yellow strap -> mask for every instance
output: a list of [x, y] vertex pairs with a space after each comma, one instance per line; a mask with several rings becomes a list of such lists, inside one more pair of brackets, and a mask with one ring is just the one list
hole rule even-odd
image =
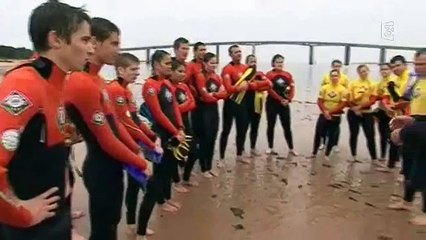
[[[241, 104], [242, 101], [245, 95], [246, 91], [242, 91], [238, 93], [235, 93], [231, 94], [230, 99], [234, 100], [237, 104]], [[241, 83], [245, 81], [248, 76], [253, 73], [254, 68], [249, 67], [244, 73], [243, 73], [235, 85], [236, 86], [240, 85]]]
[[264, 96], [264, 93], [260, 91], [256, 91], [255, 94], [254, 103], [255, 111], [257, 114], [261, 114], [262, 113]]

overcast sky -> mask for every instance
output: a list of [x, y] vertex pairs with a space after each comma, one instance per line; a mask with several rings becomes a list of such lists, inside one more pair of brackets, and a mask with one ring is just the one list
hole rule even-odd
[[[122, 47], [130, 47], [169, 44], [177, 37], [184, 36], [192, 42], [201, 41], [276, 40], [325, 41], [414, 46], [426, 46], [426, 27], [423, 20], [426, 0], [359, 0], [355, 1], [327, 0], [186, 0], [66, 0], [64, 2], [77, 6], [85, 5], [90, 15], [108, 18], [117, 24], [122, 29]], [[40, 0], [0, 0], [0, 44], [32, 48], [27, 32], [27, 21], [32, 9], [44, 1]], [[307, 61], [308, 51], [302, 47], [268, 47], [259, 47], [258, 54], [268, 56], [276, 52], [284, 52], [288, 59], [299, 61]], [[343, 50], [338, 48], [323, 48], [316, 51], [316, 60], [321, 62], [336, 57], [343, 58]], [[378, 51], [360, 49], [353, 49], [353, 61], [378, 61]], [[384, 39], [381, 26], [382, 22], [394, 22], [394, 32]], [[413, 53], [402, 53], [411, 59]]]

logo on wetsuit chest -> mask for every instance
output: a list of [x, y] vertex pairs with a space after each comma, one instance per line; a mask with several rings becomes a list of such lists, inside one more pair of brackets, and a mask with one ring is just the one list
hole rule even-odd
[[166, 88], [164, 94], [164, 96], [168, 102], [172, 102], [173, 100], [173, 96], [169, 89]]
[[66, 123], [66, 117], [65, 108], [62, 106], [60, 106], [57, 111], [57, 115], [56, 120], [57, 120], [58, 128], [59, 128], [61, 132], [62, 131], [64, 130], [64, 127]]
[[337, 95], [334, 91], [330, 91], [327, 95], [331, 98], [333, 98], [337, 96]]
[[102, 126], [104, 124], [105, 120], [105, 116], [103, 112], [97, 111], [93, 114], [92, 118], [92, 122], [97, 125]]
[[180, 92], [177, 97], [180, 103], [182, 103], [186, 101], [187, 99], [187, 97], [185, 93], [181, 92]]
[[20, 131], [16, 129], [8, 129], [3, 132], [1, 138], [1, 143], [4, 149], [5, 149], [8, 151], [14, 151], [18, 148], [20, 139]]
[[122, 96], [117, 96], [116, 99], [116, 103], [119, 105], [124, 105], [126, 102], [125, 98]]
[[31, 101], [22, 93], [17, 91], [11, 91], [1, 102], [1, 107], [11, 114], [15, 116], [16, 116], [20, 114], [29, 108], [33, 105]]
[[285, 87], [286, 86], [286, 82], [283, 78], [279, 78], [276, 80], [276, 84], [281, 87]]
[[211, 82], [208, 86], [209, 93], [210, 92], [216, 92], [218, 88], [218, 87], [215, 83]]

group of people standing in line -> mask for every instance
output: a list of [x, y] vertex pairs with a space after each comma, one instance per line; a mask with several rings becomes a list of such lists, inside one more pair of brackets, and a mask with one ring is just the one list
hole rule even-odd
[[[71, 201], [74, 177], [69, 159], [73, 144], [84, 141], [88, 149], [83, 165], [82, 177], [89, 196], [90, 240], [117, 240], [117, 226], [120, 221], [123, 200], [127, 208], [127, 239], [142, 240], [155, 233], [147, 227], [155, 204], [168, 213], [177, 211], [183, 206], [172, 199], [172, 187], [178, 192], [185, 192], [199, 184], [190, 177], [197, 158], [204, 178], [218, 177], [218, 172], [213, 167], [214, 148], [219, 128], [218, 101], [223, 100], [222, 131], [220, 135], [218, 168], [223, 168], [228, 137], [235, 118], [236, 122], [237, 162], [250, 163], [249, 159], [243, 155], [247, 132], [250, 127], [250, 154], [257, 157], [256, 142], [263, 105], [266, 106], [268, 149], [267, 154], [274, 155], [274, 126], [279, 115], [290, 154], [297, 156], [293, 144], [289, 106], [295, 94], [293, 76], [284, 69], [284, 57], [276, 54], [271, 60], [272, 70], [265, 74], [256, 69], [256, 56], [249, 55], [243, 64], [241, 49], [235, 44], [228, 49], [232, 61], [224, 67], [220, 76], [216, 72], [218, 57], [206, 51], [206, 45], [200, 42], [194, 44], [194, 59], [186, 64], [190, 43], [184, 37], [174, 41], [175, 57], [159, 49], [151, 57], [152, 75], [146, 79], [142, 89], [143, 106], [149, 112], [151, 128], [138, 115], [139, 109], [128, 87], [139, 75], [139, 58], [129, 53], [120, 53], [120, 30], [115, 24], [105, 18], [90, 18], [84, 10], [51, 0], [34, 9], [29, 20], [29, 34], [38, 56], [8, 71], [0, 85], [0, 132], [1, 136], [0, 159], [0, 237], [7, 240], [66, 239], [83, 238], [72, 231]], [[318, 153], [321, 143], [326, 144], [326, 161], [338, 143], [340, 130], [339, 125], [344, 109], [348, 107], [351, 152], [355, 162], [358, 132], [360, 124], [366, 135], [371, 158], [384, 171], [393, 168], [399, 157], [399, 145], [403, 144], [404, 160], [403, 169], [406, 185], [406, 200], [389, 207], [407, 210], [416, 190], [423, 190], [425, 177], [422, 172], [421, 154], [424, 150], [425, 80], [426, 51], [421, 50], [415, 55], [416, 84], [409, 82], [405, 59], [400, 56], [393, 58], [390, 64], [380, 64], [383, 80], [379, 85], [368, 79], [368, 66], [358, 66], [359, 79], [349, 82], [340, 70], [341, 62], [333, 61], [333, 69], [326, 76], [317, 102], [321, 112], [316, 126], [313, 157]], [[377, 161], [374, 139], [374, 118], [379, 118], [383, 159], [389, 138], [393, 140], [387, 167]], [[107, 83], [98, 73], [104, 65], [114, 65], [118, 78]], [[124, 171], [131, 166], [148, 178], [143, 185], [129, 172], [125, 197]], [[141, 188], [145, 193], [137, 212], [138, 193]], [[379, 110], [375, 111], [371, 107], [379, 100]], [[395, 73], [396, 78], [391, 76], [390, 69]]]

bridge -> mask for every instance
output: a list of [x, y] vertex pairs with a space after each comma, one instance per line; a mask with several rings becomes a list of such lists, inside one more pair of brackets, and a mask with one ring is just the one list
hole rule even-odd
[[[264, 45], [290, 45], [305, 46], [309, 48], [309, 65], [314, 65], [314, 53], [315, 47], [344, 47], [345, 50], [344, 55], [344, 63], [347, 67], [351, 62], [351, 48], [355, 47], [357, 48], [361, 48], [380, 49], [379, 59], [379, 63], [384, 63], [386, 60], [386, 50], [394, 50], [415, 51], [419, 49], [419, 47], [396, 46], [392, 45], [382, 45], [366, 44], [352, 43], [330, 42], [326, 42], [292, 41], [234, 41], [230, 42], [228, 41], [226, 42], [206, 42], [205, 44], [208, 46], [216, 46], [216, 54], [219, 58], [220, 46], [227, 46], [235, 44], [243, 46], [251, 46], [252, 54], [256, 54], [256, 47]], [[146, 62], [149, 63], [151, 51], [158, 49], [172, 48], [172, 45], [159, 45], [155, 46], [135, 47], [123, 48], [122, 51], [146, 51]]]

